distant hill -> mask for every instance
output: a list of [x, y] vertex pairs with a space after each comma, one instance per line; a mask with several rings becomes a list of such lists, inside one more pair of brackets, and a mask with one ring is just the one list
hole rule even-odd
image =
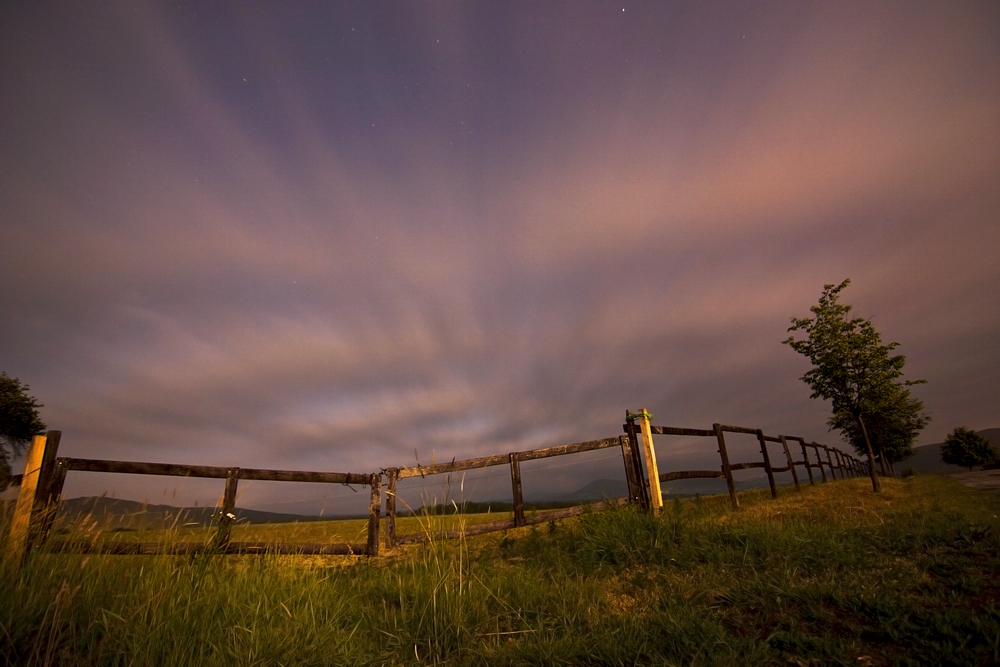
[[[914, 448], [914, 454], [901, 463], [894, 465], [898, 472], [908, 466], [918, 473], [923, 474], [937, 474], [942, 475], [961, 472], [967, 472], [968, 468], [942, 463], [940, 456], [940, 451], [943, 443], [935, 443]], [[977, 433], [989, 441], [994, 447], [1000, 450], [1000, 428], [989, 428]]]

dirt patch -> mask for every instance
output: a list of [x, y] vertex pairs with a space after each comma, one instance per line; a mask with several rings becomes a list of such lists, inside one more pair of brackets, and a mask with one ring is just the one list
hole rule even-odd
[[965, 485], [975, 488], [1000, 491], [1000, 470], [993, 469], [949, 474], [947, 477], [954, 479]]

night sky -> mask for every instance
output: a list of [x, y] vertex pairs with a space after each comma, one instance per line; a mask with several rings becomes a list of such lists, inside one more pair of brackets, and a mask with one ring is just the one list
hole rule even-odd
[[[939, 442], [953, 427], [1000, 427], [1000, 3], [605, 2], [391, 3], [7, 2], [0, 7], [0, 369], [29, 384], [48, 427], [63, 430], [62, 456], [356, 472], [618, 436], [626, 408], [648, 407], [660, 424], [705, 428], [720, 421], [840, 444], [826, 426], [828, 407], [799, 380], [809, 363], [782, 343], [792, 316], [806, 316], [827, 282], [853, 281], [842, 297], [907, 356], [906, 376], [929, 381], [915, 390], [934, 418], [917, 443]], [[661, 460], [688, 461], [694, 449], [668, 440], [659, 445]]]

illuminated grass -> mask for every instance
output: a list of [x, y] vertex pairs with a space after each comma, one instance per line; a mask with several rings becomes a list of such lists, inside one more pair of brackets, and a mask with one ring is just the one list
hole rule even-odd
[[[161, 665], [288, 664], [573, 664], [861, 664], [993, 664], [1000, 648], [1000, 495], [968, 489], [943, 478], [919, 477], [884, 481], [884, 494], [873, 495], [865, 479], [783, 491], [775, 502], [764, 491], [741, 494], [742, 510], [730, 512], [725, 496], [669, 503], [658, 520], [628, 508], [587, 514], [575, 519], [468, 539], [400, 549], [384, 559], [282, 556], [236, 557], [90, 557], [36, 554], [19, 573], [8, 562], [0, 575], [0, 661], [15, 664], [142, 664]], [[349, 540], [364, 522], [260, 526], [283, 536], [300, 529]]]

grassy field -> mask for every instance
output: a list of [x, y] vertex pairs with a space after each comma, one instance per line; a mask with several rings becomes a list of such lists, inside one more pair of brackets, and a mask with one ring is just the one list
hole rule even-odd
[[[320, 544], [361, 543], [367, 542], [368, 518], [286, 523], [266, 523], [256, 524], [237, 522], [231, 526], [231, 541], [260, 541], [290, 544], [299, 543]], [[83, 521], [69, 529], [64, 528], [54, 532], [52, 542], [99, 542], [103, 541], [132, 543], [141, 542], [167, 543], [174, 542], [210, 542], [217, 528], [211, 526], [183, 526], [167, 528], [135, 529], [124, 530], [104, 527]], [[430, 531], [455, 530], [459, 527], [510, 519], [513, 512], [493, 512], [487, 513], [442, 515], [429, 518], [410, 516], [397, 516], [397, 536]], [[385, 538], [385, 521], [383, 517], [380, 528], [383, 541]]]
[[884, 480], [884, 493], [873, 496], [866, 480], [847, 480], [795, 491], [784, 489], [778, 502], [759, 492], [741, 494], [742, 509], [732, 513], [724, 496], [668, 504], [659, 520], [626, 508], [588, 514], [571, 520], [480, 537], [400, 549], [378, 559], [297, 556], [209, 557], [34, 555], [20, 571], [4, 563], [0, 589], [0, 660], [10, 664], [153, 665], [355, 665], [400, 664], [678, 665], [785, 664], [795, 665], [996, 664], [1000, 655], [1000, 495], [964, 488], [944, 478], [919, 476], [906, 480]]

